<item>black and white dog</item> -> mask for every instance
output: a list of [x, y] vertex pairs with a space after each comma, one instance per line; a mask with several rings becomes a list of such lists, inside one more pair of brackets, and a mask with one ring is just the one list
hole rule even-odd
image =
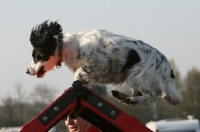
[[[125, 82], [133, 91], [133, 93], [129, 95], [116, 91], [112, 91], [113, 96], [127, 104], [141, 105], [148, 104], [156, 99], [156, 96], [160, 96], [170, 103], [174, 105], [180, 102], [182, 99], [180, 91], [175, 88], [175, 77], [168, 61], [164, 55], [156, 49], [145, 43], [144, 42], [123, 36], [114, 34], [105, 30], [94, 30], [96, 29], [72, 34], [67, 33], [61, 40], [62, 52], [60, 52], [62, 56], [61, 61], [65, 63], [69, 69], [75, 72], [74, 80], [80, 80], [84, 85], [91, 84], [121, 84]], [[62, 27], [56, 22], [52, 22], [44, 21], [43, 23], [33, 28], [31, 32], [30, 39], [33, 49], [32, 55], [33, 59], [32, 64], [27, 68], [27, 73], [31, 75], [37, 75], [38, 78], [42, 78], [45, 74], [56, 66], [59, 55], [59, 40], [58, 36], [62, 33]]]

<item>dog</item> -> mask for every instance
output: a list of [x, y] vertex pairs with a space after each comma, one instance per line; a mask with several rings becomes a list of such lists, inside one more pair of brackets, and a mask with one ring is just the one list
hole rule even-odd
[[78, 80], [82, 82], [83, 85], [96, 84], [114, 84], [118, 85], [125, 83], [132, 89], [132, 93], [129, 95], [123, 93], [116, 90], [111, 91], [114, 97], [126, 104], [141, 105], [146, 105], [155, 100], [157, 96], [165, 99], [169, 104], [175, 105], [182, 101], [181, 91], [175, 88], [175, 77], [172, 69], [166, 57], [159, 51], [148, 44], [147, 44], [142, 41], [120, 35], [117, 35], [105, 30], [95, 30], [97, 29], [71, 34], [67, 33], [62, 37], [62, 26], [56, 21], [49, 22], [48, 20], [34, 27], [33, 28], [30, 35], [30, 41], [33, 47], [33, 51], [32, 54], [33, 60], [25, 73], [32, 75], [37, 75], [38, 78], [42, 78], [46, 73], [54, 68], [57, 64], [57, 60], [64, 62], [71, 71], [75, 73], [74, 80]]

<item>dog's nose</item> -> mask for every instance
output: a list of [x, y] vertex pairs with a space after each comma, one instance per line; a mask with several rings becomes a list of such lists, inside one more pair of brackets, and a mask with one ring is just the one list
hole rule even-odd
[[26, 73], [29, 74], [30, 74], [29, 68], [28, 67]]

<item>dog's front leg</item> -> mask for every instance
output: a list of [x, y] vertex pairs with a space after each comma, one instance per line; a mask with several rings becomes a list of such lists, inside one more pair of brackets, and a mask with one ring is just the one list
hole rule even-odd
[[85, 71], [84, 71], [83, 67], [81, 67], [77, 69], [75, 73], [74, 81], [78, 80], [82, 82], [83, 85], [87, 85], [89, 82], [89, 73], [88, 73]]
[[82, 82], [82, 84], [86, 85], [90, 83], [94, 83], [99, 82], [97, 83], [102, 83], [101, 80], [102, 78], [100, 77], [107, 75], [110, 70], [110, 66], [100, 63], [95, 63], [97, 62], [93, 61], [89, 63], [85, 63], [84, 65], [77, 69], [77, 71], [75, 73], [75, 81], [78, 80]]

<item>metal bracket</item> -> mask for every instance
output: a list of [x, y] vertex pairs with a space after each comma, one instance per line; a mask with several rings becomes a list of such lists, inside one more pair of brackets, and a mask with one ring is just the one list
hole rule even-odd
[[53, 120], [55, 120], [53, 119], [57, 117], [56, 116], [60, 113], [73, 101], [77, 98], [77, 96], [71, 92], [68, 92], [64, 95], [52, 106], [44, 113], [40, 116], [39, 115], [38, 119], [44, 126], [48, 124]]

